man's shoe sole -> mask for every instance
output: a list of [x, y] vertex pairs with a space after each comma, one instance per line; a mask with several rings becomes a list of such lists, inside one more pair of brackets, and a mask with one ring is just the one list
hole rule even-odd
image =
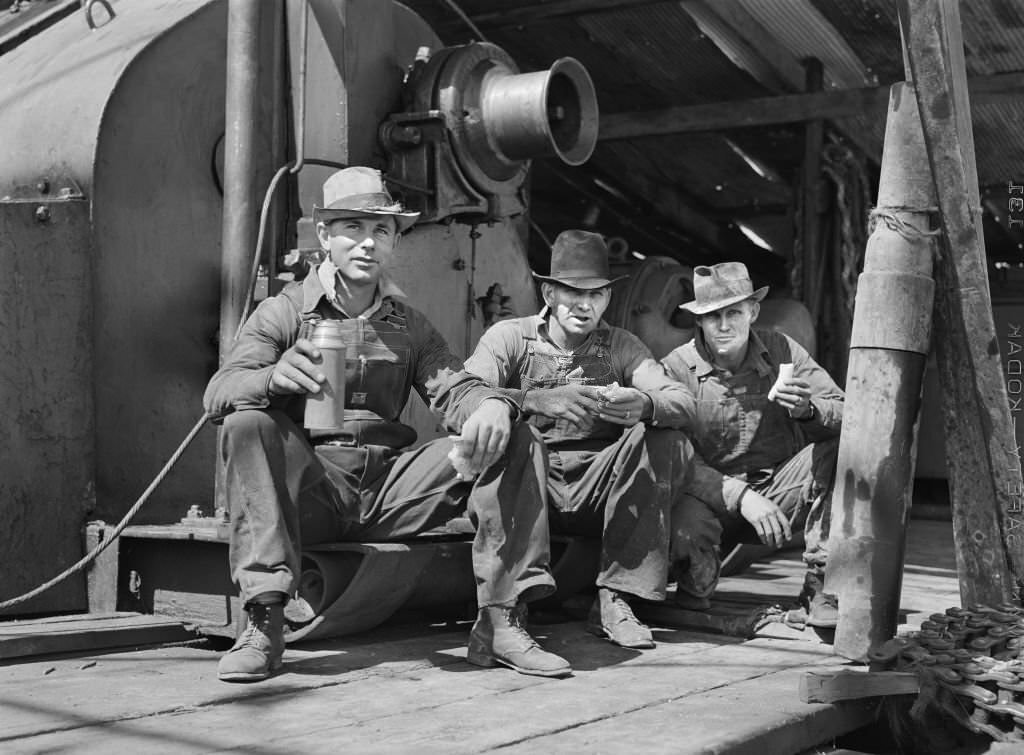
[[218, 680], [225, 682], [253, 682], [262, 681], [271, 677], [281, 670], [283, 663], [280, 661], [272, 665], [269, 670], [257, 672], [218, 672]]
[[532, 675], [550, 678], [566, 677], [572, 674], [572, 667], [567, 665], [564, 669], [544, 670], [521, 667], [505, 659], [499, 658], [492, 654], [477, 652], [470, 650], [467, 654], [467, 662], [480, 667], [489, 668], [504, 666], [524, 675]]
[[656, 647], [656, 643], [652, 640], [628, 644], [621, 642], [614, 638], [613, 634], [606, 629], [603, 625], [593, 624], [587, 624], [587, 631], [597, 636], [608, 640], [618, 646], [630, 649], [652, 649]]

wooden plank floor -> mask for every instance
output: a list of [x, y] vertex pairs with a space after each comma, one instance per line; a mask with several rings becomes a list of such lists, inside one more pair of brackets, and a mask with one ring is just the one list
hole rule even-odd
[[[783, 753], [800, 751], [869, 721], [873, 709], [867, 704], [807, 705], [797, 699], [798, 679], [806, 669], [842, 663], [812, 634], [773, 624], [752, 641], [679, 630], [657, 629], [658, 648], [640, 653], [618, 648], [587, 634], [579, 621], [532, 626], [537, 639], [572, 662], [576, 674], [565, 681], [528, 677], [503, 669], [479, 669], [464, 662], [468, 626], [387, 626], [372, 633], [286, 650], [284, 673], [259, 685], [228, 685], [214, 679], [218, 652], [192, 646], [29, 659], [0, 664], [0, 753], [89, 752], [206, 753], [232, 750], [250, 753], [342, 752], [564, 752]], [[910, 625], [959, 602], [949, 523], [913, 521], [902, 603]], [[763, 593], [769, 603], [793, 598], [800, 587], [801, 567], [798, 553], [788, 552], [722, 583], [722, 593]]]

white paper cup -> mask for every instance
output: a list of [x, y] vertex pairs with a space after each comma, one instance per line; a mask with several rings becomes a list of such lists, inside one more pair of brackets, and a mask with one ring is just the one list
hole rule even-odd
[[769, 400], [773, 400], [776, 396], [779, 388], [793, 378], [794, 366], [792, 363], [783, 363], [779, 365], [779, 374], [768, 395]]
[[468, 482], [474, 481], [478, 475], [470, 466], [470, 459], [463, 454], [462, 446], [463, 440], [456, 436], [450, 436], [453, 445], [448, 455], [448, 457], [456, 473], [458, 479]]

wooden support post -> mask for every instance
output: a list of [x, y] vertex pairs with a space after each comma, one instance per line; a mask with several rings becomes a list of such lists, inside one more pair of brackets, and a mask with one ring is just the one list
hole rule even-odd
[[[95, 614], [114, 613], [117, 609], [119, 539], [102, 551], [87, 568], [87, 593], [89, 612]], [[109, 537], [113, 529], [100, 520], [87, 523], [85, 541], [85, 551], [90, 552]]]
[[[824, 131], [824, 120], [809, 120], [805, 125], [803, 155], [800, 186], [802, 211], [800, 241], [800, 247], [802, 276], [800, 296], [809, 306], [813, 322], [817, 328], [821, 300], [819, 292], [822, 282], [822, 274], [825, 261], [820, 250], [820, 235], [819, 194], [821, 171], [821, 155]], [[806, 88], [807, 92], [820, 91], [823, 85], [823, 67], [820, 60], [812, 58], [805, 61], [806, 71]]]
[[936, 236], [930, 230], [930, 208], [934, 206], [933, 184], [928, 169], [916, 103], [906, 84], [896, 84], [892, 90], [884, 144], [875, 227], [867, 243], [864, 270], [858, 281], [846, 387], [846, 403], [831, 510], [830, 551], [826, 580], [827, 589], [839, 597], [839, 619], [834, 646], [839, 655], [863, 662], [873, 646], [894, 636], [897, 624], [907, 519], [912, 493], [914, 458], [910, 452], [919, 409], [922, 381], [929, 342], [934, 285], [931, 275]]
[[948, 469], [961, 597], [964, 603], [997, 603], [1019, 596], [1020, 581], [1024, 575], [1024, 554], [1021, 467], [1011, 419], [1006, 383], [999, 357], [999, 335], [995, 331], [991, 305], [957, 0], [908, 0], [900, 9], [906, 60], [915, 85], [929, 163], [934, 179], [944, 238], [936, 264], [936, 353], [942, 390]]

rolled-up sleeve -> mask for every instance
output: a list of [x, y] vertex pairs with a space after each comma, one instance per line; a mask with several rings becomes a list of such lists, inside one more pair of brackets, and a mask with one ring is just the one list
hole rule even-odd
[[459, 358], [452, 354], [440, 333], [422, 315], [410, 319], [410, 328], [413, 342], [415, 370], [413, 380], [413, 387], [434, 412], [442, 416], [444, 424], [449, 431], [460, 432], [463, 424], [485, 399], [497, 399], [507, 404], [513, 418], [518, 418], [519, 406], [516, 401], [490, 385], [488, 380], [465, 367]]

